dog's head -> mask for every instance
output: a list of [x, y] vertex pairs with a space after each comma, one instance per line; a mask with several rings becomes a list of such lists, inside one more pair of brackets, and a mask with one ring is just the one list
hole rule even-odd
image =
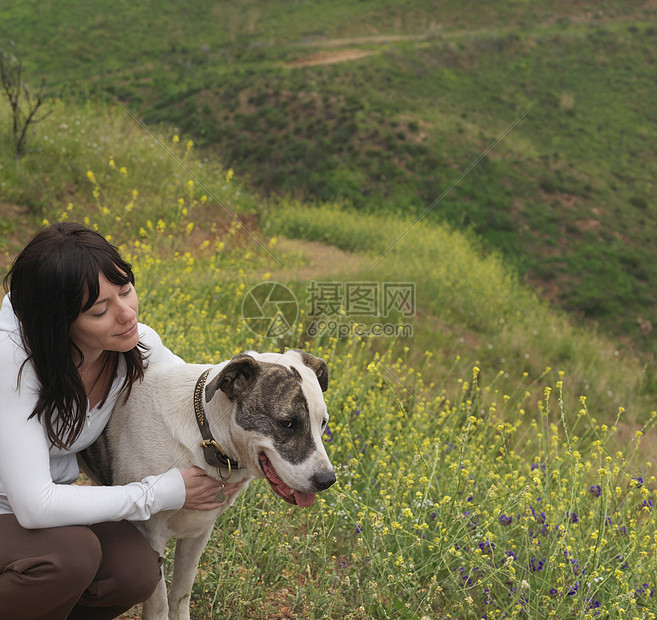
[[230, 442], [237, 453], [240, 466], [245, 467], [256, 477], [265, 477], [274, 491], [287, 502], [307, 507], [313, 503], [316, 493], [326, 489], [334, 483], [336, 478], [321, 438], [328, 422], [328, 415], [322, 392], [328, 388], [328, 367], [324, 360], [300, 350], [291, 350], [282, 355], [270, 353], [260, 354], [251, 352], [234, 357], [206, 385], [205, 401], [211, 403], [219, 390], [230, 402]]

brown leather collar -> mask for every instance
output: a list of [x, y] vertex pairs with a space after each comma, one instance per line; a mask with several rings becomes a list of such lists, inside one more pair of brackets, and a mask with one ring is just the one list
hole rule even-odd
[[197, 381], [194, 392], [194, 407], [195, 417], [203, 440], [199, 444], [203, 449], [205, 461], [213, 467], [227, 469], [229, 473], [227, 477], [220, 476], [225, 480], [229, 480], [233, 469], [239, 469], [238, 462], [230, 458], [222, 449], [213, 437], [204, 411], [202, 395], [206, 380], [211, 368], [202, 373]]

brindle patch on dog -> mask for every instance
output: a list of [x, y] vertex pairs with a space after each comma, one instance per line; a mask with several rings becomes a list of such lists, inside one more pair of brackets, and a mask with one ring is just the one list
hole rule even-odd
[[245, 430], [258, 432], [272, 438], [276, 449], [283, 459], [296, 465], [306, 460], [317, 449], [311, 430], [309, 407], [301, 386], [302, 378], [298, 371], [289, 369], [280, 365], [260, 362], [262, 370], [253, 388], [253, 392], [248, 399], [237, 400], [236, 422]]

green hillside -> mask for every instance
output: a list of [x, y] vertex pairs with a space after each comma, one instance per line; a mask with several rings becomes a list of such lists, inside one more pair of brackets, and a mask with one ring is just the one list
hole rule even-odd
[[657, 36], [654, 5], [646, 2], [415, 2], [387, 1], [367, 2], [217, 2], [91, 4], [79, 1], [57, 2], [6, 2], [0, 9], [2, 31], [17, 42], [30, 76], [45, 76], [53, 92], [82, 98], [90, 95], [124, 102], [148, 123], [167, 122], [219, 157], [259, 191], [317, 201], [345, 201], [362, 212], [424, 214], [434, 221], [444, 221], [482, 239], [486, 247], [501, 252], [543, 296], [578, 316], [595, 321], [622, 343], [653, 352], [657, 330], [652, 330], [652, 311], [657, 301], [657, 265], [653, 238], [656, 208], [652, 183], [655, 176], [654, 53]]
[[[82, 105], [53, 101], [49, 117], [33, 127], [30, 152], [16, 162], [10, 149], [8, 108], [0, 108], [0, 123], [7, 139], [0, 142], [0, 185], [5, 200], [0, 201], [0, 248], [9, 260], [43, 219], [91, 218], [118, 242], [131, 246], [150, 238], [160, 261], [187, 252], [201, 256], [220, 248], [250, 255], [258, 268], [249, 276], [251, 287], [267, 277], [291, 287], [302, 310], [310, 311], [308, 287], [315, 281], [344, 282], [412, 283], [416, 293], [411, 318], [393, 314], [385, 318], [387, 323], [412, 322], [413, 334], [396, 340], [393, 346], [413, 363], [422, 359], [425, 350], [432, 351], [432, 364], [427, 368], [428, 380], [440, 386], [454, 372], [463, 379], [474, 364], [483, 364], [486, 373], [497, 373], [500, 391], [517, 392], [517, 381], [524, 376], [534, 400], [541, 398], [542, 386], [537, 380], [562, 371], [570, 377], [565, 394], [570, 405], [582, 394], [612, 417], [619, 405], [631, 410], [631, 425], [645, 423], [656, 392], [652, 366], [591, 330], [575, 326], [567, 317], [550, 309], [519, 281], [517, 274], [496, 256], [488, 254], [462, 234], [426, 220], [417, 223], [403, 215], [355, 213], [331, 202], [316, 206], [296, 201], [265, 201], [243, 185], [240, 174], [201, 154], [187, 137], [168, 130], [149, 134], [123, 108], [90, 102]], [[327, 317], [342, 322], [372, 323], [377, 317], [341, 315], [338, 307]], [[344, 254], [324, 257], [322, 247], [337, 246]], [[372, 338], [372, 347], [388, 347], [390, 338]], [[292, 245], [269, 246], [280, 237], [292, 240]], [[241, 297], [232, 311], [239, 316]], [[307, 248], [307, 241], [325, 244]], [[191, 235], [182, 245], [176, 238]], [[301, 321], [307, 329], [310, 318]]]
[[[192, 594], [192, 618], [490, 619], [494, 618], [653, 619], [657, 616], [657, 527], [654, 465], [657, 384], [651, 359], [655, 266], [652, 243], [654, 156], [654, 5], [641, 2], [383, 2], [114, 2], [109, 4], [23, 0], [0, 5], [0, 42], [13, 38], [24, 56], [26, 78], [46, 76], [53, 94], [47, 118], [31, 128], [25, 157], [12, 157], [9, 108], [0, 100], [0, 248], [5, 266], [44, 220], [81, 220], [110, 238], [135, 268], [142, 320], [155, 328], [169, 347], [190, 362], [218, 362], [246, 349], [279, 351], [297, 346], [325, 358], [329, 365], [327, 449], [339, 481], [306, 511], [285, 505], [258, 480], [220, 520], [202, 559]], [[317, 285], [414, 285], [414, 300], [362, 318], [339, 299], [318, 320], [312, 311]], [[300, 309], [292, 329], [277, 336], [260, 332], [248, 305], [255, 286], [285, 284]], [[599, 322], [613, 337], [601, 335], [541, 299], [527, 281], [567, 310]], [[383, 320], [389, 333], [362, 336], [353, 325], [370, 332]]]
[[[655, 390], [638, 359], [585, 329], [575, 327], [520, 284], [506, 263], [485, 253], [464, 236], [428, 221], [416, 224], [398, 215], [354, 214], [333, 203], [315, 207], [299, 202], [266, 203], [245, 189], [236, 173], [197, 151], [186, 136], [168, 129], [150, 135], [119, 107], [58, 102], [31, 136], [32, 149], [17, 163], [10, 149], [7, 108], [0, 108], [0, 165], [3, 196], [29, 197], [29, 203], [0, 202], [0, 245], [7, 261], [46, 218], [84, 221], [109, 237], [134, 266], [140, 300], [140, 318], [157, 329], [166, 344], [189, 361], [204, 363], [223, 360], [246, 349], [275, 351], [299, 346], [327, 359], [331, 371], [326, 401], [331, 418], [324, 440], [339, 481], [306, 511], [283, 504], [262, 481], [255, 481], [222, 518], [202, 558], [192, 594], [192, 617], [271, 618], [504, 618], [654, 618], [657, 533], [653, 504], [657, 501], [653, 471]], [[389, 318], [413, 326], [412, 337], [339, 337], [314, 327], [305, 301], [312, 282], [399, 282], [415, 282], [417, 294], [414, 316]], [[243, 312], [246, 293], [261, 282], [285, 283], [301, 303], [300, 315], [292, 330], [275, 339], [251, 330]], [[389, 253], [390, 239], [408, 230]], [[343, 308], [331, 318], [347, 321]], [[319, 243], [336, 242], [343, 250]]]

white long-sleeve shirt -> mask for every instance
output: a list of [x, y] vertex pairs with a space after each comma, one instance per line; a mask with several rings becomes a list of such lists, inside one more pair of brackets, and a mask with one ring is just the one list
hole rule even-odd
[[[39, 382], [31, 362], [25, 364], [18, 384], [18, 373], [27, 356], [20, 336], [18, 323], [7, 295], [0, 309], [0, 514], [13, 513], [24, 528], [41, 528], [68, 525], [84, 525], [106, 521], [129, 520], [146, 520], [153, 514], [162, 510], [181, 508], [185, 500], [185, 485], [180, 471], [174, 468], [161, 475], [150, 476], [138, 482], [120, 486], [78, 486], [72, 484], [79, 476], [76, 454], [93, 443], [103, 430], [118, 398], [126, 373], [125, 362], [122, 358], [108, 397], [102, 405], [87, 411], [87, 419], [82, 433], [68, 449], [64, 450], [51, 446], [44, 426], [36, 417], [30, 418], [38, 397]], [[140, 341], [150, 348], [149, 362], [184, 362], [165, 347], [157, 333], [146, 325], [139, 324]]]

